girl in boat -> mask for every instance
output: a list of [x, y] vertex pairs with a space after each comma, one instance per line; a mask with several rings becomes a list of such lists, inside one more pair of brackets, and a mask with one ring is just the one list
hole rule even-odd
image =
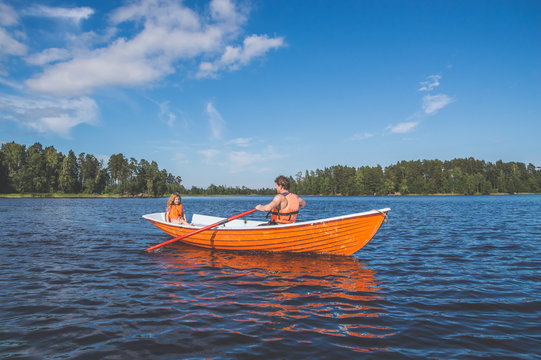
[[186, 218], [186, 217], [180, 195], [177, 193], [172, 193], [167, 202], [166, 212], [165, 217], [166, 221], [169, 222], [179, 224], [188, 224]]
[[286, 224], [295, 222], [299, 209], [304, 207], [306, 204], [305, 200], [294, 194], [289, 192], [290, 182], [285, 176], [281, 175], [275, 179], [275, 187], [278, 194], [274, 198], [271, 202], [266, 205], [257, 204], [256, 209], [263, 212], [271, 212], [271, 219], [269, 224]]

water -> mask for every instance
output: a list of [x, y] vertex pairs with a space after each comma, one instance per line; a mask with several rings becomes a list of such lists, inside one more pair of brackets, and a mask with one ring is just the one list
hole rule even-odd
[[[310, 197], [298, 220], [305, 220], [389, 207], [389, 223], [383, 225], [371, 242], [352, 257], [312, 255], [230, 253], [199, 249], [176, 243], [148, 255], [144, 248], [170, 238], [139, 216], [163, 210], [166, 199], [0, 199], [0, 357], [11, 359], [100, 359], [307, 358], [311, 359], [344, 358], [521, 359], [541, 358], [541, 196], [442, 197]], [[271, 200], [267, 197], [183, 198], [189, 220], [193, 212], [227, 217]], [[248, 215], [252, 219], [263, 220], [263, 213]]]

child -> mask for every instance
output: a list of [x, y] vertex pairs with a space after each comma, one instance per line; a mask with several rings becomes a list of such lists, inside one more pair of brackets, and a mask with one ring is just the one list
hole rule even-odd
[[185, 213], [183, 209], [183, 205], [181, 202], [181, 198], [178, 193], [173, 193], [167, 201], [167, 205], [165, 217], [166, 221], [177, 224], [188, 224], [187, 222]]

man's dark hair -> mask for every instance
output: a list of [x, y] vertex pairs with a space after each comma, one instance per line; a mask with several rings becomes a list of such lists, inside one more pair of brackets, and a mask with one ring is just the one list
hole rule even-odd
[[275, 183], [280, 186], [282, 186], [285, 190], [289, 190], [290, 186], [290, 182], [289, 181], [285, 176], [281, 175], [275, 179]]

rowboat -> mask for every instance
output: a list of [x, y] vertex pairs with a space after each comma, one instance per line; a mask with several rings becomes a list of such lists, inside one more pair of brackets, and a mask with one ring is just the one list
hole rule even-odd
[[[298, 222], [290, 224], [270, 225], [264, 222], [244, 219], [238, 219], [227, 221], [223, 218], [198, 214], [194, 214], [190, 225], [175, 224], [166, 222], [164, 212], [143, 215], [144, 218], [172, 237], [180, 237], [193, 233], [193, 235], [185, 237], [179, 240], [187, 244], [200, 247], [221, 250], [238, 250], [272, 252], [321, 253], [341, 255], [350, 255], [358, 251], [370, 241], [379, 229], [391, 208], [385, 208], [365, 212], [311, 221]], [[221, 223], [220, 225], [201, 232], [194, 231], [215, 223]]]

